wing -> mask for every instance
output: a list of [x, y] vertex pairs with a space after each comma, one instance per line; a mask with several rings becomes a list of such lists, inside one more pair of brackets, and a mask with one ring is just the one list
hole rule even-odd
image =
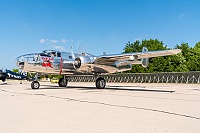
[[105, 55], [100, 56], [96, 57], [95, 61], [95, 65], [96, 64], [113, 65], [114, 63], [123, 61], [136, 60], [145, 58], [149, 58], [163, 56], [167, 56], [176, 54], [181, 52], [181, 50], [179, 49], [174, 49], [172, 50], [167, 50], [157, 51], [141, 52], [129, 53], [121, 54]]

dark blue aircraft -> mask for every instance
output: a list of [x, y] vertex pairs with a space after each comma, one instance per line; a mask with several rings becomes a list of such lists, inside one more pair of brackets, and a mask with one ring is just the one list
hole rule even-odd
[[3, 83], [4, 82], [6, 81], [6, 78], [8, 78], [8, 74], [4, 72], [1, 70], [0, 71], [0, 81], [1, 79]]
[[6, 80], [7, 79], [14, 79], [19, 80], [28, 79], [28, 77], [22, 74], [19, 74], [14, 72], [10, 70], [5, 70], [5, 71], [4, 73], [1, 69], [0, 71], [0, 81], [1, 79], [4, 83]]

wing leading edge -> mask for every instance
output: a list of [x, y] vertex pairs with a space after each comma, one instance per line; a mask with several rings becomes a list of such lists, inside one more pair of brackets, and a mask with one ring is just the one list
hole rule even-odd
[[[149, 58], [163, 56], [167, 56], [177, 54], [181, 52], [181, 50], [179, 49], [174, 49], [172, 50], [167, 50], [157, 51], [141, 52], [130, 53], [120, 54], [105, 55], [99, 56], [95, 59], [95, 64], [114, 65], [112, 64], [115, 64], [116, 62], [127, 61], [137, 61], [138, 59]], [[131, 64], [135, 64], [134, 62]]]

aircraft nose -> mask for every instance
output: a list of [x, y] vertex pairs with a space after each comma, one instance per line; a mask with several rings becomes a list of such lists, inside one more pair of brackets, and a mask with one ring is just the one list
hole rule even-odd
[[40, 64], [41, 62], [41, 56], [46, 56], [50, 57], [48, 55], [41, 53], [31, 53], [33, 54], [28, 54], [22, 55], [16, 58], [16, 65], [17, 65], [19, 69], [23, 70], [25, 65], [28, 63], [29, 64], [35, 65], [36, 64]]
[[19, 69], [23, 70], [24, 66], [24, 56], [20, 56], [16, 58], [16, 64]]

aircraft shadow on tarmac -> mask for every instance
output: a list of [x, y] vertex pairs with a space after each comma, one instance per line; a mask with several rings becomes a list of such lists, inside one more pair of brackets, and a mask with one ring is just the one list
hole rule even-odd
[[11, 84], [5, 83], [0, 83], [0, 85], [9, 85]]
[[[135, 88], [124, 88], [127, 86], [108, 86], [104, 89], [107, 90], [122, 91], [136, 91], [151, 92], [159, 92], [172, 93], [176, 91], [172, 90], [159, 90], [149, 89], [145, 89], [145, 87], [137, 86], [130, 86]], [[96, 89], [96, 87], [86, 86], [71, 86], [63, 87], [59, 87], [56, 85], [42, 85], [42, 87], [38, 90], [49, 89], [70, 89], [85, 90], [96, 90], [100, 91], [101, 90], [105, 90], [103, 89]], [[128, 87], [130, 87], [129, 85]]]

